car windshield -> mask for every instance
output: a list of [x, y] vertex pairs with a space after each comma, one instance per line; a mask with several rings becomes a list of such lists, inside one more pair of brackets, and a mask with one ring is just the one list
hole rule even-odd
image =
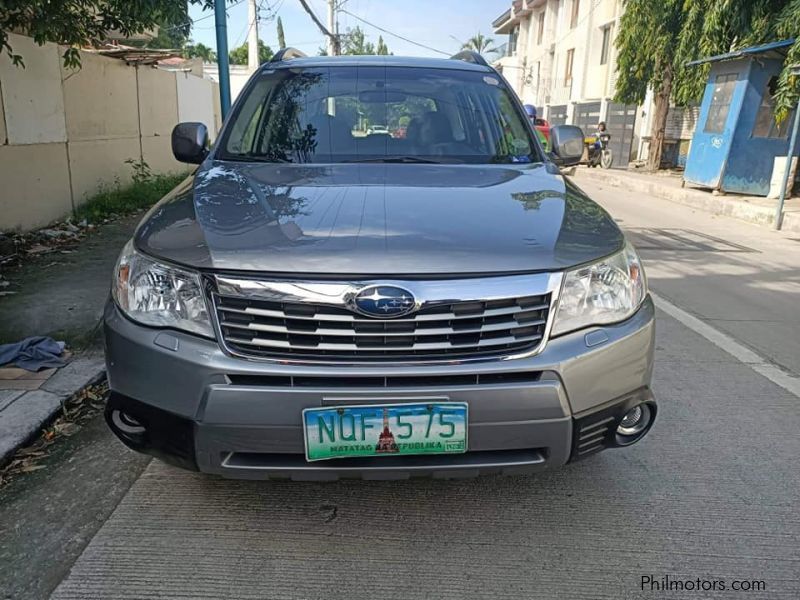
[[246, 95], [238, 105], [216, 156], [224, 160], [236, 160], [308, 163], [365, 162], [520, 163], [542, 160], [519, 110], [504, 82], [492, 73], [453, 69], [391, 67], [385, 66], [334, 66], [309, 68], [281, 68], [265, 71], [247, 88]]

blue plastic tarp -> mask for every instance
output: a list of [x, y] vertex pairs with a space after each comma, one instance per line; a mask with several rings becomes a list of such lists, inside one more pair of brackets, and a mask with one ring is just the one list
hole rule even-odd
[[49, 337], [41, 336], [27, 338], [19, 342], [0, 345], [0, 366], [10, 364], [31, 371], [38, 371], [44, 368], [61, 367], [65, 365], [65, 361], [61, 358], [66, 342], [55, 340]]

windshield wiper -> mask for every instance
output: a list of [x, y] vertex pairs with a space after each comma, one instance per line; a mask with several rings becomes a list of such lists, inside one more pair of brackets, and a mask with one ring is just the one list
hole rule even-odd
[[440, 161], [413, 156], [383, 156], [383, 157], [352, 159], [341, 161], [347, 163], [406, 163], [429, 164], [441, 164]]

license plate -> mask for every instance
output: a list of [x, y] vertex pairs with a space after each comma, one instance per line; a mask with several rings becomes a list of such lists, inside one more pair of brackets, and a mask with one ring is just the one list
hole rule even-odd
[[466, 403], [447, 402], [382, 405], [366, 405], [305, 409], [303, 414], [306, 460], [312, 461], [347, 457], [384, 456], [463, 453], [467, 451], [467, 434], [468, 408]]

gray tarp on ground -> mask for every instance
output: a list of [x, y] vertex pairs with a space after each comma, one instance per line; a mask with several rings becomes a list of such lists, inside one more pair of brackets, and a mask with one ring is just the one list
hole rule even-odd
[[31, 371], [37, 371], [44, 368], [61, 367], [65, 365], [65, 361], [59, 356], [64, 352], [65, 342], [55, 340], [49, 337], [41, 336], [27, 338], [19, 342], [0, 345], [0, 365], [13, 364], [21, 368]]

